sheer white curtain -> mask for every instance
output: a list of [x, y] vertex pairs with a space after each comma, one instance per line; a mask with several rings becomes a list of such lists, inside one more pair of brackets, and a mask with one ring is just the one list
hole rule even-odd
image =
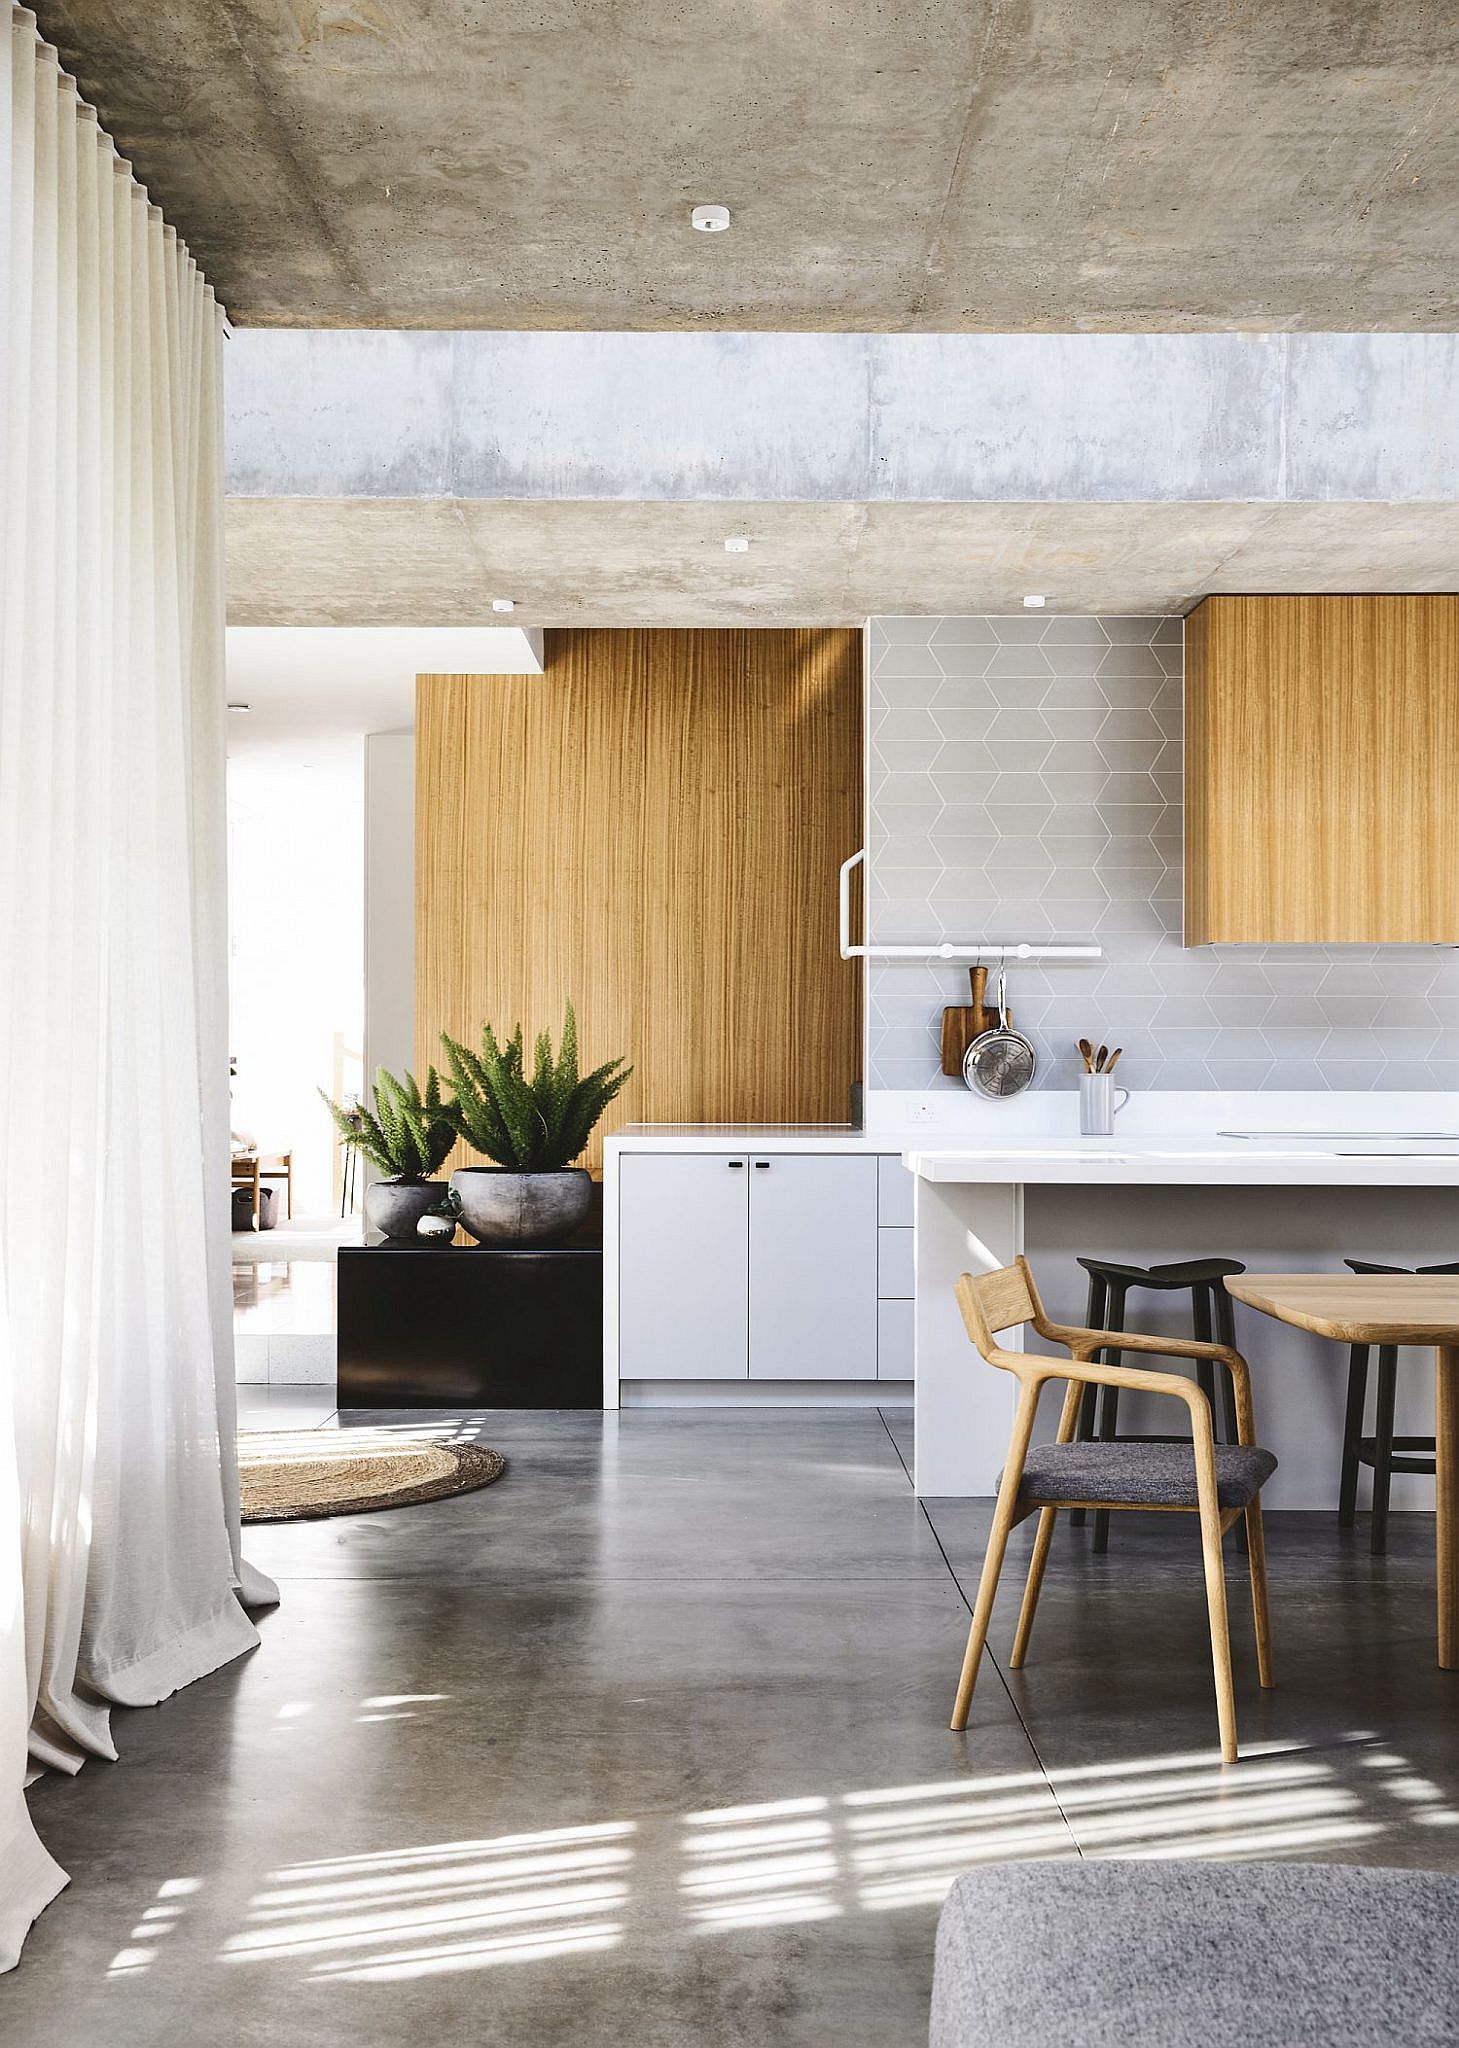
[[267, 1581], [245, 1583], [237, 1545], [228, 1223], [221, 518], [220, 312], [203, 278], [37, 35], [33, 15], [14, 7], [1, 98], [0, 289], [5, 321], [0, 459], [0, 1385], [0, 1965], [13, 1963], [28, 1924], [65, 1880], [32, 1833], [21, 1794], [27, 1724], [32, 1761], [74, 1771], [88, 1755], [112, 1756], [108, 1704], [155, 1702], [257, 1642], [240, 1600], [269, 1598]]

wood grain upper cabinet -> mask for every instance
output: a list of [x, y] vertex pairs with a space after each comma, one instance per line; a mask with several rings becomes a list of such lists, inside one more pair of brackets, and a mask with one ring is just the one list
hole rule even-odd
[[1209, 597], [1187, 619], [1185, 735], [1185, 943], [1459, 943], [1459, 596]]

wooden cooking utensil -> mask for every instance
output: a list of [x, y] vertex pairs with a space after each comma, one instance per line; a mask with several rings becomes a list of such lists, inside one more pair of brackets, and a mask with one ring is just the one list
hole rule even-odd
[[1093, 1072], [1093, 1048], [1091, 1042], [1086, 1038], [1080, 1038], [1077, 1042], [1077, 1049], [1082, 1056], [1085, 1072]]
[[1097, 1073], [1104, 1071], [1104, 1067], [1108, 1054], [1108, 1046], [1102, 1043], [1096, 1051], [1093, 1071]]
[[993, 1025], [995, 1018], [986, 1006], [987, 968], [979, 964], [970, 970], [971, 1005], [944, 1007], [941, 1022], [941, 1071], [950, 1077], [962, 1079], [964, 1055], [972, 1041]]
[[1123, 1047], [1117, 1047], [1107, 1062], [1104, 1071], [1108, 1073], [1112, 1073], [1123, 1051]]

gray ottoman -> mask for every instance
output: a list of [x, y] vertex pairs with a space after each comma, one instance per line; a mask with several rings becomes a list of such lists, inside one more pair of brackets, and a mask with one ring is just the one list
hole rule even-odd
[[951, 1888], [938, 1930], [929, 2048], [1261, 2048], [1394, 2048], [1459, 2042], [1459, 1875], [1323, 1864], [1092, 1861], [1000, 1865], [965, 1875]]

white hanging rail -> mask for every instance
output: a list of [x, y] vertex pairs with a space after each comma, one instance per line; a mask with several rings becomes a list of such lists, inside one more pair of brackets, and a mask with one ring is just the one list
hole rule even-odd
[[1103, 958], [1101, 946], [1029, 943], [979, 942], [957, 945], [949, 941], [879, 946], [852, 943], [850, 883], [852, 870], [866, 860], [864, 847], [842, 863], [839, 873], [839, 922], [840, 952], [842, 959], [895, 960], [975, 960], [999, 963], [1010, 961], [1093, 961]]

